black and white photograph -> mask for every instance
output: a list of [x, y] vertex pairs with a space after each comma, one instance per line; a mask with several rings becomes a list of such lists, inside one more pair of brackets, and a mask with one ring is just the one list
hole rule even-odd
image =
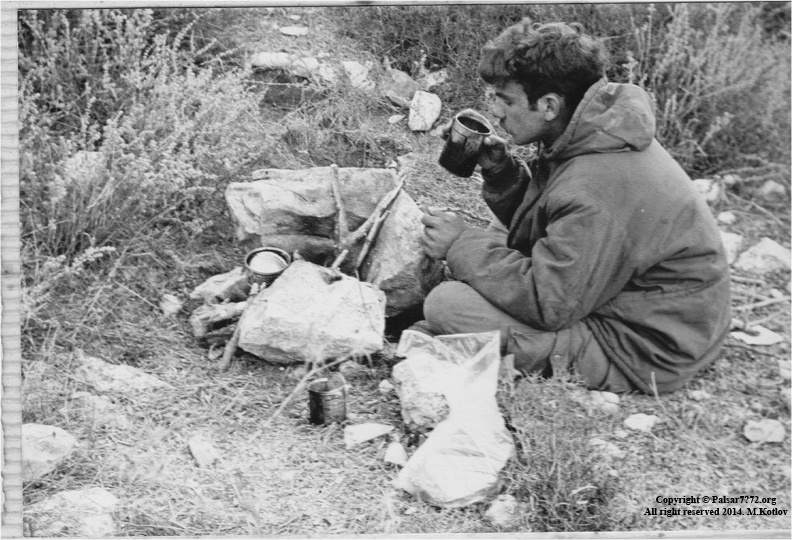
[[752, 538], [788, 538], [792, 534], [790, 196], [792, 49], [790, 2], [559, 3], [471, 2], [2, 2], [2, 147], [3, 537], [227, 537]]

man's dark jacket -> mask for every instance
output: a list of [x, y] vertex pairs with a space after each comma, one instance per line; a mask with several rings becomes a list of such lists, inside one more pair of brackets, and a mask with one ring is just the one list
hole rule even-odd
[[643, 392], [670, 392], [684, 385], [693, 375], [716, 358], [730, 326], [730, 283], [728, 266], [717, 226], [709, 208], [684, 171], [654, 138], [655, 120], [647, 94], [635, 85], [609, 83], [603, 79], [589, 89], [562, 136], [532, 164], [533, 177], [521, 162], [513, 158], [497, 170], [483, 171], [485, 200], [499, 220], [510, 227], [506, 246], [493, 232], [467, 229], [452, 245], [446, 259], [455, 277], [473, 287], [494, 305], [537, 330], [558, 331], [584, 320], [611, 361]]

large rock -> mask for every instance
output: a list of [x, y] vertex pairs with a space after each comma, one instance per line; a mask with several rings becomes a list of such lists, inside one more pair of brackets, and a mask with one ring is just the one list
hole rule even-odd
[[394, 202], [387, 219], [383, 223], [362, 274], [365, 280], [379, 287], [387, 296], [386, 316], [392, 316], [421, 306], [426, 294], [443, 279], [443, 267], [441, 263], [426, 256], [419, 241], [423, 228], [421, 221], [422, 213], [417, 204], [405, 193], [401, 193]]
[[58, 427], [40, 424], [29, 423], [22, 425], [22, 473], [24, 482], [35, 480], [54, 470], [66, 459], [71, 455], [76, 441], [74, 437], [64, 430]]
[[410, 109], [408, 123], [409, 128], [413, 131], [429, 131], [440, 116], [442, 103], [439, 97], [435, 94], [419, 90], [415, 94], [410, 104]]
[[307, 79], [313, 79], [318, 78], [327, 83], [337, 83], [339, 78], [338, 71], [331, 65], [320, 61], [314, 57], [304, 56], [282, 52], [271, 52], [265, 51], [254, 54], [250, 59], [250, 65], [254, 68], [265, 69], [263, 70], [273, 69], [282, 70]]
[[791, 255], [789, 250], [771, 239], [764, 237], [758, 243], [742, 253], [737, 260], [734, 266], [739, 270], [760, 275], [777, 270], [790, 269], [791, 262], [790, 259]]
[[114, 365], [97, 358], [85, 356], [81, 360], [81, 364], [76, 371], [76, 375], [95, 388], [98, 392], [114, 392], [122, 394], [131, 394], [159, 389], [172, 388], [169, 384], [154, 376], [149, 374], [138, 368], [127, 365]]
[[294, 363], [313, 362], [345, 356], [371, 354], [382, 349], [385, 320], [385, 295], [375, 287], [308, 262], [299, 260], [292, 263], [274, 283], [255, 297], [245, 311], [239, 323], [239, 348], [276, 363]]
[[118, 509], [119, 500], [107, 490], [97, 487], [87, 489], [64, 491], [25, 509], [26, 527], [26, 536], [45, 537], [71, 537], [98, 538], [115, 536], [117, 531], [112, 513]]
[[[264, 246], [278, 247], [291, 253], [297, 249], [305, 259], [318, 264], [324, 264], [333, 258], [336, 223], [338, 215], [331, 182], [333, 171], [331, 166], [299, 170], [265, 169], [254, 173], [255, 181], [230, 183], [226, 189], [225, 196], [232, 218], [235, 222], [237, 239], [249, 248]], [[388, 169], [338, 168], [339, 186], [347, 217], [347, 226], [351, 231], [360, 226], [372, 213], [380, 199], [396, 186], [396, 173]], [[357, 259], [357, 250], [352, 250], [346, 260], [353, 262]]]

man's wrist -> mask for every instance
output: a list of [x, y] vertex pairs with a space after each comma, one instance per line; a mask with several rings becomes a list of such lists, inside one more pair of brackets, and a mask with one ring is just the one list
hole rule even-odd
[[491, 167], [486, 168], [482, 167], [482, 176], [487, 184], [498, 185], [513, 181], [516, 175], [514, 170], [517, 166], [512, 156], [507, 156], [507, 158]]

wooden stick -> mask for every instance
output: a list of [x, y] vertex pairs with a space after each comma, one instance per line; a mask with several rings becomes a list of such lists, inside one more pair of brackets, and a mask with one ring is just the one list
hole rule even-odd
[[332, 191], [336, 204], [338, 212], [336, 227], [336, 242], [340, 245], [349, 233], [347, 221], [346, 213], [341, 196], [339, 174], [339, 167], [335, 164], [331, 164], [330, 166], [332, 170], [331, 183]]
[[336, 258], [330, 267], [331, 270], [338, 270], [338, 269], [345, 259], [349, 252], [349, 249], [345, 249], [341, 251], [341, 252]]
[[371, 248], [373, 241], [377, 237], [383, 223], [391, 211], [387, 210], [377, 219], [366, 237], [366, 238], [359, 254], [354, 269], [356, 273], [359, 270], [363, 263]]
[[393, 202], [401, 190], [404, 184], [402, 179], [394, 189], [383, 197], [377, 205], [372, 213], [362, 225], [347, 237], [341, 245], [342, 250], [351, 248], [355, 243], [367, 235], [376, 220]]
[[746, 323], [746, 327], [750, 328], [750, 327], [766, 323], [774, 319], [785, 312], [782, 309], [781, 311], [777, 311], [769, 315], [757, 320]]
[[219, 369], [223, 371], [227, 370], [231, 364], [233, 356], [237, 349], [240, 337], [240, 331], [241, 325], [238, 324], [231, 339], [227, 343], [225, 347], [224, 352], [219, 365]]
[[388, 208], [393, 202], [402, 188], [404, 184], [403, 180], [400, 180], [396, 187], [382, 198], [372, 213], [362, 225], [352, 233], [347, 235], [339, 244], [338, 248], [341, 251], [332, 264], [330, 268], [336, 270], [338, 269], [345, 259], [353, 245], [362, 238], [367, 235], [379, 218]]
[[757, 284], [762, 285], [766, 285], [766, 282], [755, 278], [744, 277], [733, 274], [731, 276], [731, 280], [739, 282]]
[[743, 310], [749, 310], [774, 304], [783, 302], [787, 302], [792, 300], [792, 296], [785, 296], [785, 297], [769, 299], [751, 304], [749, 304], [732, 308], [734, 310], [740, 311]]

